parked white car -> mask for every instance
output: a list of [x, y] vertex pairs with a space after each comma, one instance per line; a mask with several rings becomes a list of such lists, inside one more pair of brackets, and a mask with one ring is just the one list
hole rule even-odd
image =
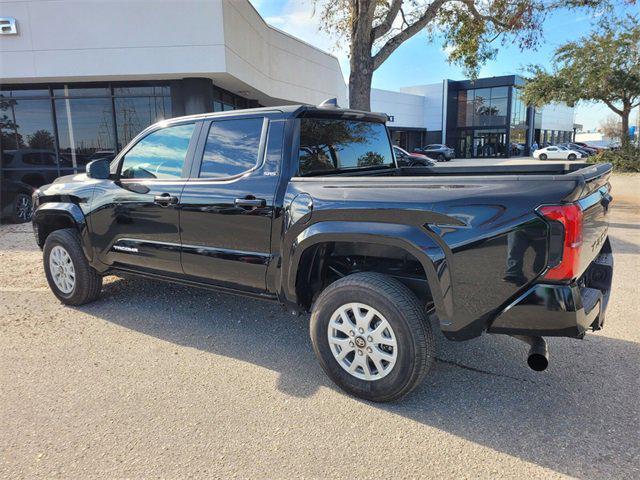
[[565, 147], [555, 146], [549, 146], [549, 147], [538, 149], [534, 151], [533, 156], [535, 159], [544, 160], [550, 159], [551, 160], [575, 160], [583, 157], [583, 154], [577, 151], [569, 149]]

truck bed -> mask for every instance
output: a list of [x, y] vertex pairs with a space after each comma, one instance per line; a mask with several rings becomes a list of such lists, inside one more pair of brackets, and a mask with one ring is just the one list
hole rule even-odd
[[[540, 165], [457, 167], [416, 167], [363, 171], [349, 175], [344, 173], [291, 178], [292, 192], [304, 192], [314, 200], [310, 223], [338, 221], [347, 222], [346, 230], [355, 230], [397, 237], [408, 235], [417, 240], [416, 247], [430, 257], [437, 271], [438, 281], [444, 294], [438, 313], [443, 331], [452, 339], [464, 328], [466, 335], [477, 335], [487, 327], [486, 321], [535, 282], [543, 274], [547, 261], [548, 225], [536, 211], [542, 205], [584, 202], [584, 245], [580, 268], [583, 272], [599, 253], [607, 233], [606, 211], [611, 164], [588, 165], [583, 163]], [[519, 238], [530, 243], [522, 246], [519, 271], [520, 281], [510, 281], [509, 270]]]

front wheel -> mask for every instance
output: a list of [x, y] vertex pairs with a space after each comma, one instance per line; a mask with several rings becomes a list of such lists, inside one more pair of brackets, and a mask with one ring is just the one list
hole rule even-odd
[[440, 162], [444, 161], [446, 160], [444, 155], [442, 154], [438, 154], [437, 156], [437, 160]]
[[20, 193], [15, 196], [11, 217], [10, 220], [14, 223], [23, 223], [27, 222], [31, 219], [32, 213], [32, 203], [31, 196], [23, 193]]
[[547, 159], [547, 155], [545, 154], [540, 154], [539, 156], [539, 160], [545, 160]]
[[322, 292], [315, 303], [311, 316], [310, 331], [314, 351], [325, 373], [341, 388], [349, 393], [367, 400], [383, 402], [396, 400], [413, 390], [427, 374], [433, 362], [435, 354], [435, 340], [424, 307], [417, 298], [405, 285], [390, 277], [376, 273], [357, 273], [334, 282]]
[[102, 285], [102, 278], [89, 264], [83, 253], [78, 232], [73, 229], [61, 229], [53, 232], [48, 236], [43, 249], [44, 257], [44, 267], [47, 280], [50, 287], [55, 296], [64, 303], [70, 305], [82, 305], [93, 301], [98, 298]]

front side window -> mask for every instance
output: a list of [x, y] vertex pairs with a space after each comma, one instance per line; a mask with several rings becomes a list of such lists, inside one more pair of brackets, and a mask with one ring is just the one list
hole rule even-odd
[[125, 154], [121, 170], [121, 178], [129, 178], [173, 179], [180, 178], [194, 127], [194, 123], [180, 125], [170, 126], [153, 132], [143, 138]]
[[388, 135], [384, 124], [371, 122], [338, 119], [301, 118], [299, 165], [300, 174], [304, 176], [326, 172], [375, 167], [395, 167]]
[[257, 165], [263, 124], [263, 118], [241, 118], [243, 119], [222, 120], [212, 122], [208, 134], [200, 171], [200, 178], [222, 178], [234, 176], [243, 173]]
[[396, 155], [396, 157], [398, 157], [402, 158], [406, 157], [406, 155], [404, 151], [398, 148], [395, 148], [394, 151]]

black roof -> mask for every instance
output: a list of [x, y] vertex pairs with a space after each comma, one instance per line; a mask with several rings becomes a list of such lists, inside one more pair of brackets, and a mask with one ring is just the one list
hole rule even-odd
[[188, 120], [203, 120], [219, 118], [230, 118], [250, 115], [255, 114], [274, 113], [293, 118], [302, 117], [344, 118], [380, 122], [385, 123], [388, 118], [386, 114], [382, 113], [368, 112], [349, 109], [317, 106], [304, 104], [294, 104], [281, 106], [231, 110], [218, 112], [213, 112], [172, 118], [161, 122], [166, 124]]

